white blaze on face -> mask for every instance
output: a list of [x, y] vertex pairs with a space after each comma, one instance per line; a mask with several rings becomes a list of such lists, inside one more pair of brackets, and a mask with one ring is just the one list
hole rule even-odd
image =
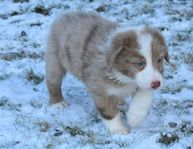
[[138, 43], [140, 48], [139, 51], [145, 58], [146, 60], [146, 65], [144, 69], [140, 72], [136, 74], [135, 79], [137, 83], [138, 86], [143, 89], [149, 89], [153, 88], [151, 86], [152, 82], [156, 81], [160, 81], [161, 85], [163, 84], [163, 79], [162, 75], [157, 69], [153, 67], [152, 58], [151, 46], [152, 40], [152, 36], [150, 34], [146, 33], [141, 33], [139, 30], [137, 34], [138, 38]]

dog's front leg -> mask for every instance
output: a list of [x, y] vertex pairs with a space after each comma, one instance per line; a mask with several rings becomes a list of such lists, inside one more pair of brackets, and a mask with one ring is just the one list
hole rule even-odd
[[95, 104], [101, 116], [103, 121], [106, 124], [107, 130], [108, 128], [111, 133], [124, 134], [130, 133], [128, 132], [130, 131], [123, 123], [123, 121], [122, 121], [120, 112], [117, 107], [117, 99], [113, 96], [106, 97], [102, 97], [97, 95], [94, 96]]
[[132, 126], [132, 128], [137, 126], [142, 122], [144, 118], [147, 114], [149, 110], [150, 106], [151, 108], [152, 98], [152, 91], [148, 90], [143, 90], [139, 89], [134, 96], [130, 104], [130, 106], [127, 112], [127, 116], [128, 122], [130, 126], [131, 128]]

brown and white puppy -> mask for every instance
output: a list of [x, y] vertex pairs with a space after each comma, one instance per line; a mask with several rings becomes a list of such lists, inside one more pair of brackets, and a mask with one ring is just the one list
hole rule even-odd
[[67, 70], [85, 83], [88, 89], [92, 94], [97, 108], [108, 129], [113, 133], [128, 133], [129, 129], [123, 123], [117, 106], [118, 100], [124, 100], [125, 97], [134, 94], [133, 100], [131, 101], [129, 110], [127, 112], [128, 123], [132, 127], [137, 126], [143, 119], [148, 112], [152, 101], [152, 91], [162, 86], [163, 82], [163, 60], [169, 61], [167, 49], [164, 39], [158, 30], [153, 28], [145, 27], [129, 29], [123, 29], [116, 24], [93, 13], [77, 12], [73, 12], [64, 15], [55, 21], [52, 26], [49, 36], [46, 54], [46, 81], [49, 93], [51, 104], [67, 106], [67, 104], [63, 98], [61, 88], [62, 81]]

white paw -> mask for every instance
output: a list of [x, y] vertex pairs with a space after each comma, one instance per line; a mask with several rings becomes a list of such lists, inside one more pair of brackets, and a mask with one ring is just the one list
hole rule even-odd
[[141, 121], [138, 121], [138, 120], [134, 118], [132, 119], [133, 118], [128, 118], [128, 123], [131, 128], [135, 128], [139, 125]]
[[140, 125], [144, 119], [146, 115], [147, 114], [136, 113], [132, 113], [130, 110], [127, 114], [127, 118], [129, 126], [132, 128], [134, 128]]
[[103, 119], [103, 120], [110, 132], [110, 133], [115, 134], [128, 134], [130, 131], [130, 129], [126, 127], [123, 123], [119, 112], [113, 119], [109, 120]]
[[69, 106], [64, 100], [58, 103], [52, 104], [52, 107], [60, 109], [68, 107]]
[[123, 125], [121, 126], [115, 127], [111, 128], [113, 127], [109, 128], [110, 133], [113, 134], [120, 134], [125, 135], [129, 133], [130, 131], [130, 129]]

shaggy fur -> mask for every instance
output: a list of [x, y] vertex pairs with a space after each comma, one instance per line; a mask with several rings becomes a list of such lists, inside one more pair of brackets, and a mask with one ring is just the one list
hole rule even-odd
[[157, 88], [163, 84], [162, 74], [163, 72], [163, 62], [164, 58], [169, 61], [166, 44], [165, 44], [164, 39], [156, 29], [146, 27], [138, 29], [129, 29], [122, 31], [120, 27], [115, 23], [99, 16], [93, 13], [73, 12], [64, 15], [55, 21], [52, 26], [49, 34], [48, 45], [46, 53], [46, 81], [49, 92], [50, 100], [51, 105], [61, 103], [65, 106], [67, 105], [62, 96], [61, 88], [62, 80], [66, 73], [67, 70], [85, 83], [88, 89], [92, 94], [96, 106], [102, 118], [111, 132], [120, 133], [128, 133], [129, 129], [122, 122], [120, 114], [117, 105], [118, 101], [123, 100], [127, 96], [135, 93], [133, 100], [127, 113], [128, 121], [130, 126], [134, 127], [139, 124], [147, 113], [151, 104], [152, 88]]

